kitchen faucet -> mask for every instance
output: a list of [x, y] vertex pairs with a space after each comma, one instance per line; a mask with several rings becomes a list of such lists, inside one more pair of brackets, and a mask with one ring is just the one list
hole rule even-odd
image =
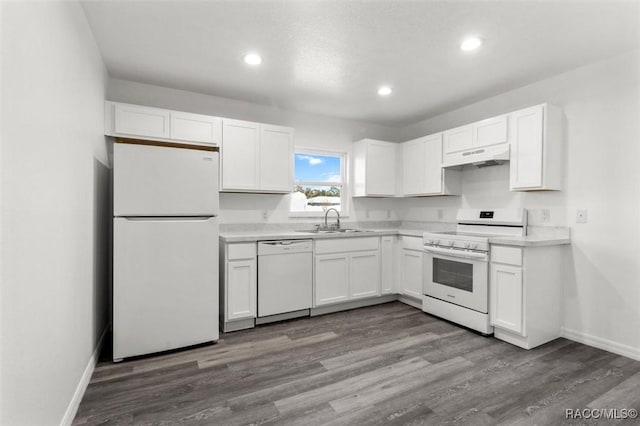
[[328, 217], [329, 212], [332, 210], [336, 212], [337, 216], [335, 227], [337, 229], [341, 228], [340, 227], [340, 215], [337, 209], [333, 208], [328, 208], [325, 213], [324, 224], [324, 228], [327, 229], [328, 227], [327, 219]]

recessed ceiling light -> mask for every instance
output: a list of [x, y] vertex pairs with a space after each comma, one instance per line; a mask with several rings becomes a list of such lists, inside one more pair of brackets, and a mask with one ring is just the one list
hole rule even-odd
[[261, 56], [255, 53], [249, 53], [244, 56], [244, 62], [249, 65], [260, 65], [262, 61], [262, 60]]
[[381, 96], [387, 96], [391, 94], [393, 90], [392, 89], [391, 87], [387, 86], [381, 86], [378, 90], [378, 94]]
[[478, 48], [482, 45], [482, 39], [474, 36], [475, 37], [469, 37], [464, 40], [461, 44], [460, 46], [461, 50], [466, 51], [470, 51], [474, 50]]

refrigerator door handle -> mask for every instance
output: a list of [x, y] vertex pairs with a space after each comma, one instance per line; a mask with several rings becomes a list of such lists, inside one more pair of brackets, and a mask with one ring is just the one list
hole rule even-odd
[[211, 219], [217, 216], [191, 216], [169, 217], [170, 216], [164, 217], [154, 216], [146, 217], [142, 216], [128, 217], [118, 217], [124, 219], [128, 221], [174, 221], [172, 222], [181, 221], [207, 221]]

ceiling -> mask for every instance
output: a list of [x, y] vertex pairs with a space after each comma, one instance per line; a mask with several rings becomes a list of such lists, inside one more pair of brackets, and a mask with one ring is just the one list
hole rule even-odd
[[[640, 1], [514, 1], [510, 2], [410, 1], [299, 1], [268, 0], [264, 1], [84, 1], [83, 6], [111, 77], [187, 90], [294, 110], [396, 126], [405, 125], [601, 59], [640, 47]], [[464, 36], [478, 34], [486, 42], [473, 53], [460, 51], [459, 45]], [[258, 51], [264, 62], [258, 67], [250, 67], [241, 60], [247, 51]], [[377, 95], [378, 86], [390, 85], [395, 92], [384, 98]]]

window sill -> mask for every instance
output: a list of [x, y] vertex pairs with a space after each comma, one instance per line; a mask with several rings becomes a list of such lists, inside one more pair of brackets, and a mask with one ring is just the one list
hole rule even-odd
[[[289, 212], [288, 217], [291, 218], [311, 218], [324, 219], [325, 215], [325, 212]], [[335, 221], [336, 216], [334, 211], [329, 215], [329, 219]], [[347, 218], [349, 217], [348, 213], [340, 213], [340, 219]]]

